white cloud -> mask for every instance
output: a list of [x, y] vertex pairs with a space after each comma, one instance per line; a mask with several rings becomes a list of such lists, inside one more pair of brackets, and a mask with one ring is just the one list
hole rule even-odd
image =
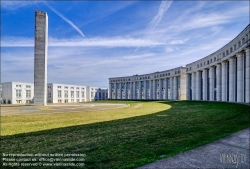
[[50, 6], [48, 4], [44, 3], [48, 8], [49, 8], [55, 13], [59, 16], [73, 28], [82, 36], [85, 37], [85, 36], [79, 28], [73, 23], [68, 19], [65, 17], [60, 13]]
[[187, 39], [184, 39], [180, 40], [176, 40], [170, 41], [169, 45], [170, 44], [184, 44], [189, 40]]
[[155, 55], [154, 53], [144, 53], [146, 54], [141, 54], [133, 55], [123, 56], [124, 59], [140, 59], [148, 57], [151, 57]]
[[2, 9], [11, 10], [16, 10], [16, 9], [31, 5], [33, 5], [40, 2], [36, 1], [1, 1], [1, 7]]
[[179, 48], [175, 47], [166, 47], [166, 52], [168, 53], [179, 50]]
[[[49, 38], [48, 46], [49, 45], [50, 46], [73, 47], [77, 46], [92, 47], [110, 47], [108, 48], [117, 47], [136, 47], [139, 45], [143, 47], [157, 46], [166, 44], [164, 42], [151, 40], [147, 39], [143, 39], [126, 37], [118, 37], [106, 38], [98, 37], [95, 37], [86, 39], [79, 38], [61, 39], [53, 38]], [[34, 45], [34, 40], [33, 38], [19, 37], [3, 37], [1, 40], [1, 46], [4, 47], [33, 47]]]
[[157, 14], [151, 21], [148, 26], [147, 29], [151, 30], [155, 29], [155, 28], [160, 22], [165, 12], [168, 10], [172, 3], [172, 1], [166, 1], [164, 0], [162, 1]]

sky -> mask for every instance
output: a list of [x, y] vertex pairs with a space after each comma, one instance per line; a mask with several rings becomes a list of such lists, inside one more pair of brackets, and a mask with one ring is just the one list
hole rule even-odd
[[114, 77], [131, 76], [137, 74], [145, 74], [167, 70], [188, 64], [199, 59], [203, 58], [219, 49], [225, 45], [238, 35], [249, 23], [249, 1], [178, 1], [173, 1], [62, 1], [1, 1], [1, 82], [18, 81], [32, 83], [34, 82], [34, 32], [35, 10], [45, 11], [48, 16], [48, 83], [55, 83], [103, 87], [108, 87], [108, 78]]

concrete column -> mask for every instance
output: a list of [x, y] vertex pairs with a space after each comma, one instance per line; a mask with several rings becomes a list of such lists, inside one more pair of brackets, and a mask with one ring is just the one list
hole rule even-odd
[[245, 70], [246, 74], [245, 73], [246, 80], [245, 78], [246, 82], [245, 84], [246, 86], [245, 85], [246, 90], [245, 97], [246, 103], [250, 103], [250, 50], [248, 47], [246, 50], [246, 72]]
[[168, 98], [168, 90], [167, 77], [165, 80], [165, 100], [169, 99]]
[[117, 88], [116, 83], [114, 83], [114, 98], [112, 99], [117, 99], [117, 93], [116, 90], [117, 92], [116, 86]]
[[190, 100], [190, 77], [189, 79], [190, 74], [187, 73], [186, 76], [186, 99], [189, 100]]
[[157, 99], [156, 98], [156, 80], [153, 80], [153, 100]]
[[203, 82], [203, 96], [202, 100], [205, 100], [206, 102], [207, 98], [207, 69], [204, 69], [202, 74]]
[[216, 97], [217, 101], [221, 101], [222, 97], [221, 99], [221, 92], [222, 94], [221, 87], [222, 79], [221, 64], [217, 64], [216, 69]]
[[152, 82], [153, 81], [149, 80], [149, 99], [152, 100], [153, 99], [152, 90]]
[[177, 100], [177, 78], [176, 75], [173, 79], [173, 100]]
[[125, 82], [125, 99], [127, 99], [127, 91], [128, 93], [127, 88], [127, 82]]
[[162, 79], [159, 79], [159, 100], [162, 100]]
[[141, 101], [142, 97], [142, 81], [139, 81], [139, 98]]
[[196, 80], [196, 76], [195, 72], [192, 72], [192, 100], [196, 100], [196, 96], [195, 98], [196, 94], [196, 82], [195, 84]]
[[122, 99], [122, 83], [120, 83], [120, 99]]
[[201, 100], [201, 73], [202, 72], [198, 71], [196, 73], [196, 100]]
[[[112, 91], [111, 87], [111, 83], [109, 83], [109, 99], [112, 99], [112, 92], [111, 94]], [[81, 93], [81, 95], [82, 95], [82, 94]]]
[[133, 96], [132, 95], [133, 91], [133, 87], [131, 82], [129, 82], [130, 84], [130, 98], [131, 100]]
[[48, 46], [48, 17], [46, 12], [39, 11], [35, 11], [35, 38], [34, 65], [34, 105], [37, 106], [43, 106], [47, 105], [47, 66]]
[[146, 82], [148, 81], [144, 81], [144, 100], [147, 100], [147, 83]]
[[240, 54], [237, 54], [237, 102], [242, 102], [244, 101], [243, 96], [244, 96], [243, 91], [244, 87], [243, 82], [243, 57], [242, 53], [238, 53]]
[[173, 100], [173, 78], [171, 77], [169, 78], [170, 82], [170, 98], [168, 99]]
[[135, 98], [136, 94], [135, 82], [136, 83], [134, 80], [133, 85], [133, 93], [132, 94], [133, 98], [131, 99], [136, 100], [136, 96]]
[[222, 79], [221, 90], [222, 88], [221, 95], [221, 99], [222, 101], [226, 101], [227, 99], [227, 87], [226, 83], [227, 79], [227, 66], [226, 62], [222, 62]]
[[214, 77], [215, 79], [214, 75], [215, 71], [214, 73], [215, 69], [214, 67], [210, 67], [210, 71], [209, 69], [210, 73], [209, 71], [210, 78], [209, 76], [210, 81], [209, 79], [210, 83], [210, 87], [209, 88], [210, 92], [209, 90], [210, 96], [210, 101], [214, 101]]
[[231, 102], [235, 102], [235, 58], [231, 57], [229, 60], [229, 101]]

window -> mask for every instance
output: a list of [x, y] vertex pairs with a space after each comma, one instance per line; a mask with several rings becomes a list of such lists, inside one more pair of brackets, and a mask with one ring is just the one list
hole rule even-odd
[[74, 87], [71, 87], [71, 89], [74, 89]]
[[76, 87], [77, 90], [79, 90], [79, 87]]
[[58, 98], [61, 98], [61, 90], [58, 90]]
[[66, 87], [65, 85], [64, 89], [68, 89], [67, 85]]
[[31, 86], [27, 85], [26, 84], [26, 88], [31, 88]]
[[21, 96], [21, 90], [16, 90], [16, 97], [20, 98]]
[[26, 98], [30, 98], [31, 96], [31, 90], [26, 90]]
[[82, 98], [86, 97], [85, 96], [85, 94], [83, 90], [82, 92]]
[[51, 92], [49, 92], [48, 95], [49, 98], [51, 98]]
[[79, 91], [76, 91], [76, 97], [79, 98]]
[[67, 98], [68, 98], [68, 91], [64, 91], [64, 97]]
[[93, 92], [91, 92], [91, 98], [93, 98]]
[[17, 85], [15, 86], [20, 88], [21, 86], [22, 85]]
[[245, 38], [242, 39], [242, 44], [246, 43], [245, 42]]
[[71, 91], [71, 98], [74, 98], [74, 91]]

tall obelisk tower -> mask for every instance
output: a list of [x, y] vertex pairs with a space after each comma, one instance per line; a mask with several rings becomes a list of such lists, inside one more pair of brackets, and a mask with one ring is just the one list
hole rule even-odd
[[47, 63], [48, 43], [48, 18], [46, 12], [40, 11], [35, 11], [35, 39], [34, 60], [34, 105], [37, 106], [45, 106], [47, 103]]

